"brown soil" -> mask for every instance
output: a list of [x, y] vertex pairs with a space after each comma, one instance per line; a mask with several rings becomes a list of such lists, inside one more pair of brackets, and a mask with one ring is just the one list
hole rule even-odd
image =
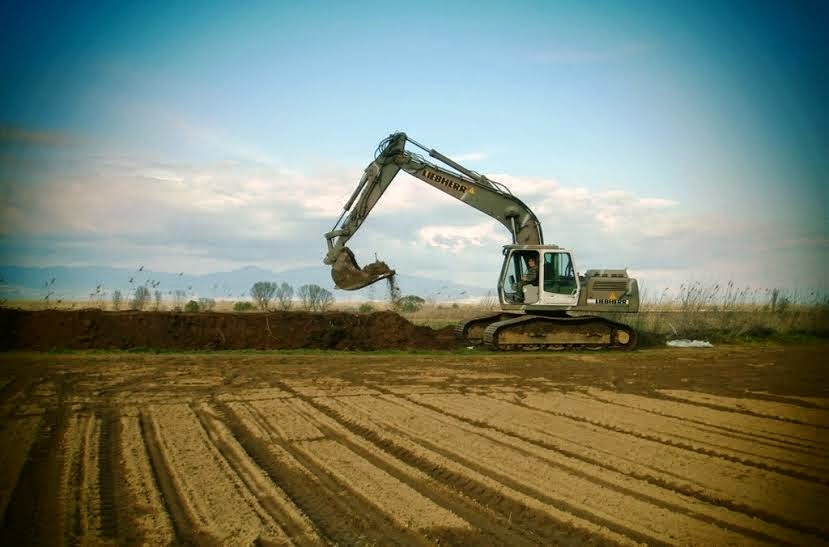
[[827, 544], [829, 536], [823, 501], [829, 496], [829, 380], [823, 361], [828, 345], [726, 346], [709, 349], [655, 349], [626, 352], [533, 354], [409, 354], [329, 353], [324, 356], [292, 353], [106, 354], [0, 353], [0, 544], [298, 544], [590, 545], [597, 544]]
[[99, 310], [64, 311], [55, 310], [31, 311], [1, 309], [0, 314], [0, 350], [17, 349], [51, 350], [56, 349], [121, 349], [142, 348], [165, 349], [293, 349], [306, 348], [352, 350], [423, 349], [447, 349], [456, 345], [452, 327], [436, 331], [427, 327], [416, 326], [397, 314], [385, 311], [368, 314], [356, 314], [341, 312], [314, 313], [297, 311], [262, 313], [191, 313], [169, 312], [107, 312]]

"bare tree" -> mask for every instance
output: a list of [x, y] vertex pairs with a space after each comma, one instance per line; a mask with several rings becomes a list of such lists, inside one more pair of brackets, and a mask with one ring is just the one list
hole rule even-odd
[[277, 287], [276, 283], [272, 282], [260, 281], [254, 284], [250, 289], [250, 293], [260, 309], [267, 312], [268, 306], [276, 291]]
[[300, 299], [303, 309], [310, 311], [325, 311], [334, 303], [334, 297], [331, 292], [315, 284], [302, 285], [298, 290], [298, 295]]
[[154, 292], [155, 310], [157, 311], [161, 309], [162, 296], [162, 292], [159, 290], [157, 288]]
[[279, 304], [279, 308], [282, 310], [288, 310], [292, 307], [293, 301], [294, 290], [292, 286], [285, 282], [282, 282], [280, 286], [276, 290], [275, 294]]
[[301, 285], [297, 290], [297, 295], [299, 299], [302, 310], [311, 311], [312, 303], [309, 289], [311, 285]]
[[201, 311], [213, 311], [216, 305], [215, 299], [211, 298], [206, 298], [202, 297], [204, 298], [199, 298], [198, 304]]
[[326, 289], [320, 288], [317, 299], [318, 311], [324, 312], [328, 310], [334, 302], [334, 297], [332, 293]]

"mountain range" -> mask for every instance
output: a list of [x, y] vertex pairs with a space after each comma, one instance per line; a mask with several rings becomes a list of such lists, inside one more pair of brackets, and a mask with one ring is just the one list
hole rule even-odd
[[[185, 291], [187, 298], [213, 298], [217, 300], [249, 300], [251, 286], [258, 281], [286, 282], [295, 289], [306, 284], [316, 284], [331, 291], [337, 301], [385, 300], [388, 296], [387, 284], [382, 282], [356, 291], [342, 291], [334, 288], [329, 268], [324, 266], [299, 268], [276, 272], [254, 266], [250, 266], [231, 271], [194, 275], [183, 272], [156, 272], [143, 268], [135, 269], [89, 266], [65, 266], [43, 267], [0, 266], [0, 299], [7, 300], [109, 300], [114, 291], [120, 290], [125, 298], [139, 286], [144, 285], [151, 291], [160, 290], [164, 299], [171, 298], [176, 291]], [[397, 275], [396, 279], [402, 295], [412, 294], [437, 301], [457, 301], [481, 298], [489, 292], [495, 294], [495, 287], [490, 289], [411, 275]]]

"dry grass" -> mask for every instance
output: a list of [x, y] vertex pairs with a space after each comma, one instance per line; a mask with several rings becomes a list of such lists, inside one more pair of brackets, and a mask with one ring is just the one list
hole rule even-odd
[[705, 284], [697, 282], [682, 285], [678, 294], [671, 296], [666, 289], [655, 298], [643, 293], [639, 314], [609, 314], [608, 317], [633, 326], [645, 343], [681, 338], [715, 341], [730, 341], [779, 337], [786, 338], [809, 336], [829, 337], [829, 302], [817, 292], [805, 294], [769, 289], [738, 288], [731, 282], [724, 284]]

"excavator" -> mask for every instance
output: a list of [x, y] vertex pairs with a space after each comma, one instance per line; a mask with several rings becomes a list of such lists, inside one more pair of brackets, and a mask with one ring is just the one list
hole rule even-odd
[[[504, 185], [463, 166], [437, 151], [424, 146], [398, 131], [383, 140], [331, 231], [325, 234], [328, 250], [323, 262], [332, 267], [331, 274], [336, 287], [345, 290], [355, 290], [394, 276], [396, 272], [380, 259], [361, 268], [346, 243], [355, 234], [395, 177], [401, 170], [495, 219], [509, 230], [513, 242], [502, 247], [503, 263], [497, 284], [500, 311], [461, 321], [456, 327], [456, 335], [464, 344], [481, 345], [498, 350], [631, 349], [636, 346], [636, 331], [627, 325], [591, 313], [636, 313], [639, 308], [639, 291], [636, 279], [630, 278], [625, 269], [589, 269], [581, 276], [577, 271], [572, 252], [556, 245], [544, 244], [541, 224], [533, 211]], [[427, 153], [434, 162], [406, 148], [407, 143]]]

